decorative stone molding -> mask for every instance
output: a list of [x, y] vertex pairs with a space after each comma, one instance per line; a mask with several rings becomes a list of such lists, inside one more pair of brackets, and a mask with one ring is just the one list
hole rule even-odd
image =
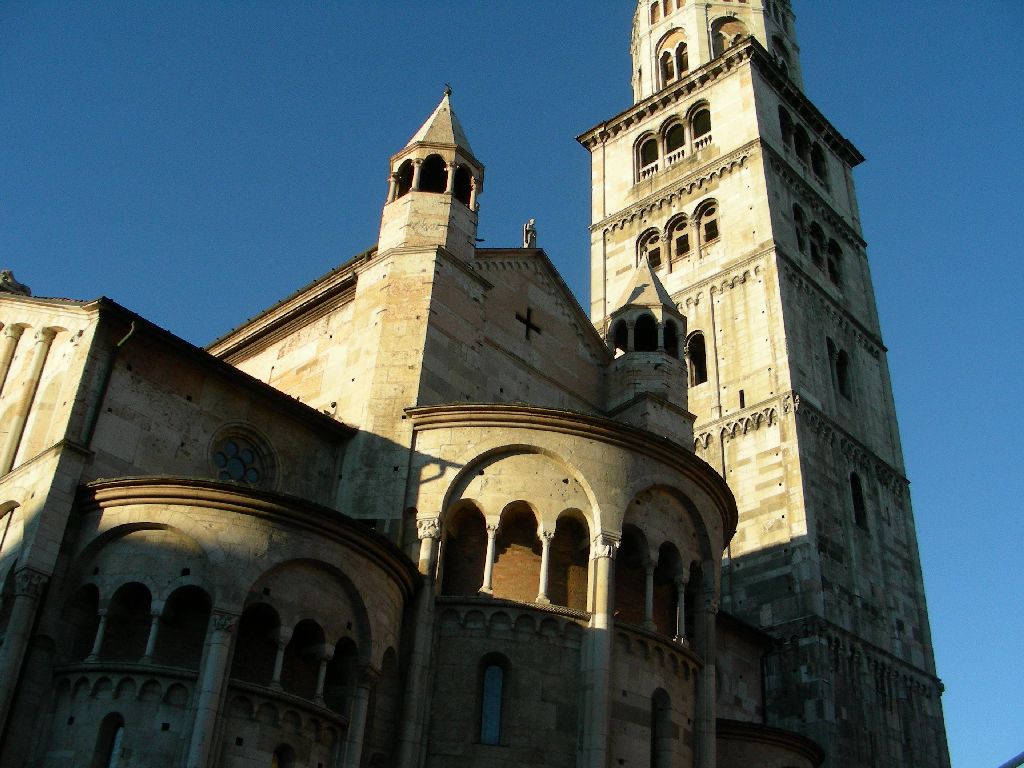
[[736, 415], [724, 421], [720, 420], [707, 425], [695, 435], [694, 446], [696, 451], [705, 451], [709, 449], [714, 438], [731, 440], [756, 431], [763, 426], [774, 426], [778, 421], [780, 413], [788, 414], [796, 411], [799, 406], [799, 397], [791, 391], [773, 400], [756, 404]]
[[439, 518], [427, 518], [425, 519], [418, 519], [416, 522], [418, 539], [436, 539], [440, 538], [441, 532], [441, 527]]
[[880, 358], [886, 349], [881, 339], [864, 327], [845, 309], [840, 306], [815, 283], [807, 278], [790, 263], [788, 258], [781, 259], [783, 276], [802, 293], [816, 302], [819, 310], [835, 329], [850, 336], [876, 360]]
[[754, 141], [728, 154], [714, 160], [713, 164], [709, 164], [679, 180], [670, 184], [639, 202], [592, 226], [590, 231], [601, 231], [608, 233], [621, 229], [625, 229], [638, 219], [645, 224], [648, 217], [659, 214], [662, 208], [690, 200], [699, 193], [707, 194], [706, 187], [716, 180], [724, 177], [743, 167], [751, 155], [751, 150], [759, 143]]
[[211, 616], [211, 620], [212, 626], [215, 631], [227, 633], [233, 633], [236, 626], [240, 618], [238, 614], [228, 612], [220, 610], [215, 610]]
[[753, 254], [741, 263], [733, 265], [730, 269], [688, 287], [684, 292], [673, 297], [680, 311], [685, 313], [686, 308], [698, 306], [703, 299], [705, 289], [710, 294], [724, 293], [730, 289], [743, 285], [750, 280], [761, 276], [764, 270], [764, 262], [767, 257], [774, 253], [774, 248], [769, 248]]
[[26, 566], [16, 571], [15, 576], [15, 595], [28, 597], [34, 599], [38, 599], [49, 581], [49, 575], [30, 567]]
[[620, 544], [620, 538], [603, 532], [593, 539], [591, 546], [591, 559], [604, 558], [613, 559]]

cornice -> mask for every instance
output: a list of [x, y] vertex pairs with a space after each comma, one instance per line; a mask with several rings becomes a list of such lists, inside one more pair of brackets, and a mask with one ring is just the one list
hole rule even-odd
[[518, 428], [565, 434], [598, 442], [641, 454], [683, 474], [715, 501], [724, 526], [726, 540], [731, 538], [737, 525], [738, 513], [734, 497], [724, 479], [712, 468], [689, 449], [667, 438], [597, 415], [525, 405], [483, 403], [479, 404], [459, 404], [406, 408], [415, 432], [437, 429], [464, 428]]
[[824, 314], [832, 323], [834, 327], [850, 334], [873, 358], [878, 359], [888, 351], [881, 338], [855, 318], [851, 312], [823, 290], [814, 279], [807, 275], [797, 262], [776, 247], [776, 252], [782, 267], [781, 274], [799, 290], [816, 301]]
[[941, 694], [944, 690], [944, 685], [938, 676], [920, 668], [889, 651], [874, 644], [860, 636], [845, 629], [821, 616], [807, 616], [788, 623], [764, 629], [782, 646], [791, 645], [802, 648], [801, 639], [816, 637], [824, 639], [830, 649], [849, 653], [855, 658], [864, 658], [866, 663], [877, 671], [890, 671], [894, 677], [902, 676], [907, 684], [914, 684], [916, 690], [929, 697], [933, 691]]
[[801, 401], [794, 392], [788, 392], [753, 405], [727, 417], [710, 422], [701, 426], [695, 437], [695, 448], [706, 451], [710, 446], [712, 439], [717, 437], [726, 440], [731, 440], [759, 430], [763, 426], [767, 427], [777, 424], [781, 414], [793, 413], [801, 407]]
[[236, 362], [241, 352], [259, 351], [291, 332], [297, 327], [318, 319], [333, 309], [349, 301], [354, 293], [358, 273], [365, 264], [375, 258], [377, 252], [375, 247], [362, 253], [288, 296], [207, 345], [206, 351], [229, 362]]
[[908, 492], [909, 480], [900, 472], [866, 445], [837, 424], [828, 415], [805, 399], [799, 401], [799, 421], [803, 421], [829, 445], [837, 445], [842, 455], [865, 472], [873, 473], [881, 485], [899, 498]]
[[627, 226], [634, 220], [653, 213], [665, 205], [670, 205], [678, 198], [689, 198], [694, 192], [702, 189], [717, 178], [721, 178], [743, 167], [752, 153], [753, 149], [762, 143], [757, 138], [727, 154], [715, 158], [681, 179], [670, 183], [635, 203], [590, 226], [591, 232], [602, 231], [610, 232]]
[[723, 55], [694, 70], [685, 78], [635, 104], [628, 109], [578, 136], [577, 141], [589, 150], [654, 115], [706, 89], [708, 85], [733, 71], [750, 59], [754, 51], [752, 46], [747, 44], [732, 47]]
[[168, 505], [197, 506], [225, 511], [271, 521], [284, 521], [353, 548], [388, 572], [409, 598], [420, 583], [420, 575], [416, 567], [400, 549], [389, 540], [358, 521], [334, 509], [315, 504], [304, 499], [283, 494], [240, 487], [236, 485], [192, 478], [162, 477], [128, 477], [93, 482], [79, 488], [76, 507], [81, 514], [128, 505]]

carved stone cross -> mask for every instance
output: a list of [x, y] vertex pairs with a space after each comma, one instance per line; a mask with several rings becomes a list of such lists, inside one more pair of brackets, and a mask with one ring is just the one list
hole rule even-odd
[[515, 315], [516, 320], [524, 324], [525, 328], [525, 338], [530, 339], [531, 330], [539, 334], [542, 332], [539, 326], [535, 325], [532, 320], [532, 308], [527, 307], [526, 316], [524, 316], [517, 312]]

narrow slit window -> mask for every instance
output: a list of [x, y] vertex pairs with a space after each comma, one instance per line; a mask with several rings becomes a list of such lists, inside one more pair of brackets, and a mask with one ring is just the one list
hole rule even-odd
[[501, 732], [502, 704], [504, 681], [504, 669], [499, 664], [491, 662], [484, 668], [481, 697], [481, 712], [480, 743], [487, 745], [496, 745], [500, 744]]

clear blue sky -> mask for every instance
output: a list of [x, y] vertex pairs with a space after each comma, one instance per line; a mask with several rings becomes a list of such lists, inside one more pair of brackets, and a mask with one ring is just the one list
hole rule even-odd
[[[541, 242], [585, 304], [588, 262], [588, 158], [573, 136], [629, 106], [630, 0], [483, 2], [6, 2], [0, 3], [0, 260], [39, 295], [85, 298], [107, 295], [189, 340], [202, 345], [375, 242], [390, 155], [404, 144], [452, 82], [455, 107], [487, 172], [480, 227], [487, 246], [516, 245], [525, 219], [537, 218]], [[869, 160], [855, 174], [911, 479], [939, 670], [947, 685], [945, 707], [954, 768], [993, 768], [1024, 749], [1024, 655], [1022, 457], [1020, 256], [1022, 133], [1021, 3], [795, 0], [807, 94]]]

